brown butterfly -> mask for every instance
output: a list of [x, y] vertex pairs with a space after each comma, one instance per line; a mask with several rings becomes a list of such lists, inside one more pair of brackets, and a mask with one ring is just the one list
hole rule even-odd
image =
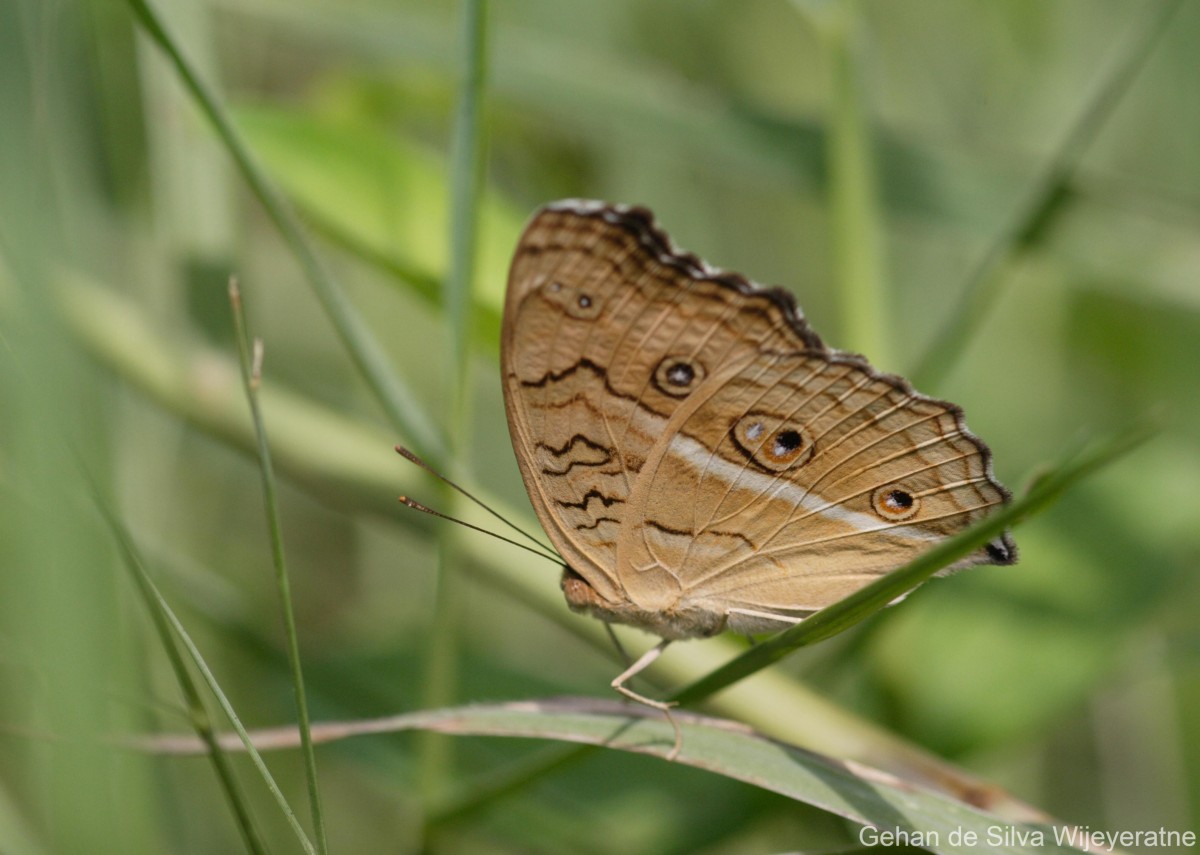
[[[875, 371], [864, 358], [825, 347], [785, 290], [765, 289], [677, 249], [646, 209], [570, 199], [549, 205], [533, 215], [517, 246], [510, 270], [503, 322], [501, 361], [506, 407], [513, 447], [535, 512], [566, 565], [561, 582], [569, 607], [607, 621], [641, 627], [665, 640], [613, 683], [620, 692], [657, 708], [666, 707], [622, 685], [674, 639], [709, 636], [727, 629], [748, 634], [781, 629], [857, 590], [979, 519], [1011, 496], [992, 475], [989, 448], [967, 430], [959, 407], [918, 394], [904, 378]], [[1012, 564], [1017, 554], [1007, 533], [944, 572], [979, 563]]]

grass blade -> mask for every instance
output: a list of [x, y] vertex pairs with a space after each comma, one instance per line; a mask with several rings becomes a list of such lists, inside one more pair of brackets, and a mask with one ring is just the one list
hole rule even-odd
[[450, 195], [450, 245], [451, 255], [446, 286], [446, 315], [450, 330], [453, 400], [450, 410], [450, 425], [461, 424], [467, 384], [467, 366], [471, 352], [470, 335], [472, 331], [473, 277], [477, 247], [479, 198], [484, 175], [485, 138], [481, 124], [487, 72], [487, 0], [466, 0], [463, 6], [463, 69], [451, 148]]
[[[1049, 826], [1050, 818], [1028, 808], [1024, 820], [1008, 820], [949, 796], [928, 790], [859, 763], [847, 763], [769, 739], [739, 724], [690, 713], [677, 713], [685, 737], [678, 763], [721, 775], [813, 806], [866, 826], [928, 833], [928, 850], [959, 855], [978, 850], [978, 843], [988, 840], [986, 851], [1026, 855], [1073, 852], [1058, 840], [1069, 832], [1069, 826]], [[673, 729], [655, 711], [614, 701], [564, 698], [550, 700], [470, 706], [412, 713], [380, 719], [332, 722], [314, 727], [314, 736], [321, 741], [400, 732], [415, 729], [447, 734], [554, 740], [657, 756], [664, 755], [673, 742]], [[191, 738], [154, 737], [133, 742], [135, 748], [161, 753], [190, 753], [199, 748]], [[263, 750], [294, 747], [296, 734], [289, 728], [256, 732], [253, 737]], [[975, 832], [976, 847], [953, 844], [955, 830]], [[992, 828], [1018, 829], [1023, 833], [999, 842], [987, 835]], [[546, 761], [553, 765], [568, 762], [579, 755], [558, 755]], [[989, 805], [987, 793], [975, 792], [973, 797]]]
[[[450, 256], [445, 299], [447, 322], [450, 326], [449, 355], [451, 389], [447, 422], [451, 462], [466, 440], [468, 371], [471, 352], [473, 277], [477, 248], [479, 199], [484, 167], [484, 137], [481, 125], [487, 61], [487, 0], [466, 0], [461, 5], [461, 76], [451, 149], [450, 194]], [[438, 528], [438, 570], [435, 612], [427, 648], [426, 681], [421, 699], [426, 706], [445, 706], [452, 702], [457, 681], [457, 617], [462, 597], [454, 526]], [[429, 799], [444, 786], [452, 762], [450, 742], [427, 733], [420, 748], [420, 778], [422, 793]], [[452, 504], [453, 496], [443, 487], [442, 497]]]
[[873, 146], [865, 104], [867, 94], [862, 74], [858, 7], [854, 4], [841, 3], [826, 10], [827, 14], [816, 15], [831, 70], [832, 85], [828, 135], [825, 140], [832, 235], [838, 274], [838, 288], [844, 340], [850, 350], [867, 354], [878, 364], [890, 364], [890, 351], [886, 337], [887, 304], [883, 268], [878, 186]]
[[308, 708], [300, 657], [298, 638], [283, 544], [276, 489], [276, 480], [257, 393], [261, 379], [261, 364], [259, 359], [252, 359], [251, 346], [239, 289], [235, 281], [231, 281], [229, 289], [243, 384], [254, 427], [263, 486], [264, 502], [280, 604], [287, 642], [289, 664], [294, 691], [311, 812], [318, 852], [326, 855], [328, 847], [318, 783], [315, 755], [310, 733]]
[[[93, 499], [116, 541], [125, 563], [143, 600], [183, 695], [188, 719], [209, 756], [247, 850], [254, 853], [266, 853], [265, 848], [251, 818], [248, 805], [234, 774], [225, 750], [220, 743], [210, 715], [176, 642], [177, 638], [185, 643], [196, 666], [203, 666], [199, 654], [185, 634], [183, 628], [154, 584], [128, 531], [101, 494], [96, 482], [90, 481]], [[281, 801], [286, 815], [294, 821], [294, 816], [273, 781], [269, 785]], [[309, 853], [313, 851], [302, 830], [295, 824], [298, 835]], [[201, 669], [214, 692], [220, 692], [205, 666]], [[239, 733], [245, 733], [230, 707], [227, 711]], [[250, 752], [254, 748], [247, 737], [245, 743]], [[269, 776], [259, 757], [258, 762], [269, 780]], [[227, 707], [228, 701], [219, 695]]]
[[1125, 48], [1112, 64], [1055, 150], [969, 276], [958, 304], [911, 375], [915, 387], [927, 390], [937, 389], [986, 317], [1000, 292], [1002, 267], [1021, 249], [1036, 241], [1062, 209], [1061, 204], [1083, 154], [1115, 109], [1149, 56], [1181, 3], [1177, 0], [1165, 0], [1153, 17], [1131, 37]]
[[311, 286], [352, 358], [394, 426], [431, 460], [441, 464], [446, 450], [440, 434], [414, 395], [393, 371], [382, 349], [349, 298], [318, 259], [290, 205], [268, 179], [239, 133], [223, 105], [200, 77], [192, 63], [185, 57], [179, 44], [169, 33], [149, 0], [127, 0], [133, 12], [148, 34], [166, 54], [199, 107], [211, 122], [236, 165], [303, 269]]
[[1023, 497], [1000, 509], [978, 523], [848, 597], [817, 612], [802, 622], [749, 649], [743, 654], [675, 694], [671, 699], [681, 704], [695, 703], [777, 661], [795, 649], [813, 644], [848, 629], [930, 578], [941, 569], [970, 554], [1009, 528], [1048, 506], [1073, 484], [1132, 450], [1153, 435], [1155, 428], [1149, 424], [1138, 424], [1074, 460], [1065, 462], [1037, 480]]

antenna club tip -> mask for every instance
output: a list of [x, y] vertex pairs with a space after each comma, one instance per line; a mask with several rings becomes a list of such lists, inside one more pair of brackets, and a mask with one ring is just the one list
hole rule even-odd
[[420, 466], [436, 474], [418, 455], [403, 445], [398, 444], [393, 448], [396, 452], [407, 460]]

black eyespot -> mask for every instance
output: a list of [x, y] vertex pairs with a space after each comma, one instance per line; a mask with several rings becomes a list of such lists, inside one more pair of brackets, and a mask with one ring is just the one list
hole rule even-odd
[[672, 366], [668, 369], [666, 378], [668, 383], [673, 386], [684, 387], [689, 386], [694, 378], [694, 371], [689, 364], [680, 362]]
[[876, 513], [883, 518], [890, 521], [902, 521], [915, 515], [919, 509], [920, 503], [919, 498], [901, 485], [892, 484], [875, 490], [872, 496], [872, 505]]
[[559, 279], [541, 275], [537, 285], [540, 296], [548, 303], [562, 311], [568, 317], [579, 320], [593, 320], [600, 316], [605, 305], [603, 293], [597, 294], [591, 291], [592, 283], [587, 284], [573, 283], [569, 278]]
[[775, 440], [772, 449], [772, 454], [776, 457], [782, 458], [790, 454], [798, 449], [802, 446], [802, 438], [800, 433], [793, 429], [786, 429], [778, 432], [775, 436]]
[[788, 421], [782, 421], [776, 416], [751, 413], [738, 420], [734, 425], [730, 435], [735, 447], [749, 460], [760, 468], [770, 472], [780, 472], [805, 464], [813, 455], [813, 444], [807, 440], [802, 426]]
[[680, 398], [685, 397], [701, 383], [706, 375], [706, 369], [702, 363], [691, 357], [667, 356], [657, 365], [652, 379], [655, 387], [665, 395]]

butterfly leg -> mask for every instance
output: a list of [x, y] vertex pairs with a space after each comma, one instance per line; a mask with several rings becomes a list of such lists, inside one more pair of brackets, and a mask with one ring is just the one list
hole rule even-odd
[[610, 683], [612, 688], [634, 701], [663, 712], [674, 731], [675, 739], [673, 746], [666, 756], [667, 761], [675, 761], [682, 746], [682, 732], [670, 709], [675, 704], [651, 699], [627, 688], [624, 684], [655, 661], [670, 643], [669, 639], [665, 639], [649, 650]]
[[626, 667], [632, 666], [633, 660], [616, 634], [610, 623], [604, 621], [603, 625], [610, 639]]

